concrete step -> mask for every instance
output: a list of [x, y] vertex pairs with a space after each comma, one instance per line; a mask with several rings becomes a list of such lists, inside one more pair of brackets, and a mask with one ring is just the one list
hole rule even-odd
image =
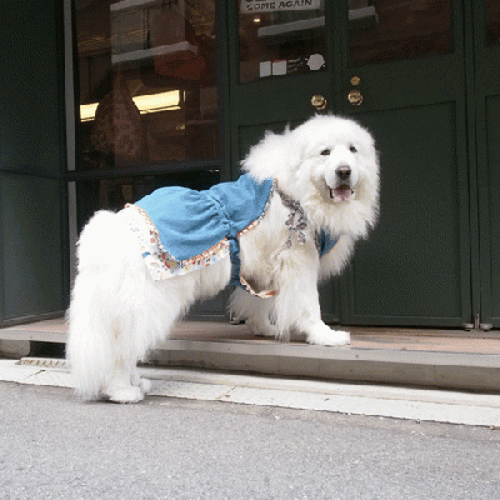
[[[283, 343], [252, 335], [245, 325], [231, 325], [227, 323], [200, 321], [181, 322], [174, 330], [170, 338], [150, 355], [151, 364], [157, 366], [182, 366], [327, 380], [395, 384], [478, 391], [500, 392], [500, 334], [496, 332], [489, 333], [440, 330], [369, 328], [350, 328], [352, 345], [334, 348], [308, 345], [302, 342]], [[67, 326], [62, 318], [0, 329], [0, 353], [8, 347], [12, 352], [12, 343], [45, 342], [65, 343], [67, 336]]]

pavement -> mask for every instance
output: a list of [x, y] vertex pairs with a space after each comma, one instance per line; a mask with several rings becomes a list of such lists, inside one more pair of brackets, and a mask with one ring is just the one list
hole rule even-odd
[[[483, 427], [342, 414], [337, 413], [153, 396], [136, 405], [81, 403], [69, 389], [0, 382], [0, 419], [1, 425], [0, 468], [0, 499], [5, 500], [88, 500], [145, 500], [160, 499], [193, 500], [423, 500], [498, 500], [500, 472], [500, 432]], [[177, 374], [174, 381], [184, 380]]]
[[[338, 348], [311, 346], [301, 342], [282, 343], [252, 335], [244, 325], [232, 325], [225, 323], [191, 321], [180, 323], [166, 342], [152, 353], [149, 365], [141, 367], [142, 375], [154, 381], [151, 397], [166, 397], [211, 401], [225, 401], [240, 404], [289, 408], [481, 426], [500, 429], [500, 334], [493, 332], [471, 332], [438, 330], [396, 330], [351, 328], [352, 345]], [[64, 360], [26, 357], [0, 360], [0, 380], [22, 384], [72, 387], [69, 367]], [[0, 352], [7, 343], [39, 341], [65, 343], [67, 328], [62, 318], [0, 330]]]

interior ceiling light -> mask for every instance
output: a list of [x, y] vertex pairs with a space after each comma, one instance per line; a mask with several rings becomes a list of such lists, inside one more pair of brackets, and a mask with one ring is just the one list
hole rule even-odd
[[[141, 114], [154, 113], [163, 111], [180, 110], [180, 91], [175, 90], [156, 94], [136, 96], [132, 98], [134, 102]], [[85, 122], [94, 120], [96, 111], [99, 103], [80, 105], [80, 117], [82, 122]]]

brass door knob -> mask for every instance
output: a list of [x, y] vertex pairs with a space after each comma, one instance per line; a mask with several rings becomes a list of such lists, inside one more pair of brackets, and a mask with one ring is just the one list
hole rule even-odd
[[360, 91], [358, 90], [351, 90], [348, 95], [347, 98], [351, 105], [360, 106], [363, 102], [364, 98]]
[[324, 110], [327, 104], [327, 99], [322, 95], [317, 94], [312, 97], [311, 102], [312, 106], [316, 108], [318, 110]]

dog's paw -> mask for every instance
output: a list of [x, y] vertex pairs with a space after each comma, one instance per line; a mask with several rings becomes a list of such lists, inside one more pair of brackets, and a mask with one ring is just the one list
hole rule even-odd
[[271, 337], [276, 338], [278, 337], [278, 331], [276, 327], [269, 322], [258, 321], [250, 318], [245, 321], [246, 325], [254, 335], [261, 336]]
[[140, 388], [142, 393], [146, 396], [149, 392], [150, 394], [152, 384], [150, 380], [144, 378], [140, 378], [139, 385]]
[[137, 369], [135, 369], [132, 373], [130, 379], [132, 385], [135, 386], [139, 387], [143, 394], [146, 395], [151, 391], [151, 387], [152, 385], [151, 380], [140, 377], [139, 373]]
[[307, 335], [307, 342], [311, 344], [329, 346], [339, 346], [346, 345], [350, 344], [350, 336], [349, 332], [330, 329], [327, 325], [323, 324], [315, 326], [313, 330]]
[[136, 403], [144, 399], [144, 394], [139, 386], [127, 386], [123, 385], [119, 387], [108, 387], [103, 393], [106, 398], [107, 399], [112, 402], [125, 404], [130, 403]]

